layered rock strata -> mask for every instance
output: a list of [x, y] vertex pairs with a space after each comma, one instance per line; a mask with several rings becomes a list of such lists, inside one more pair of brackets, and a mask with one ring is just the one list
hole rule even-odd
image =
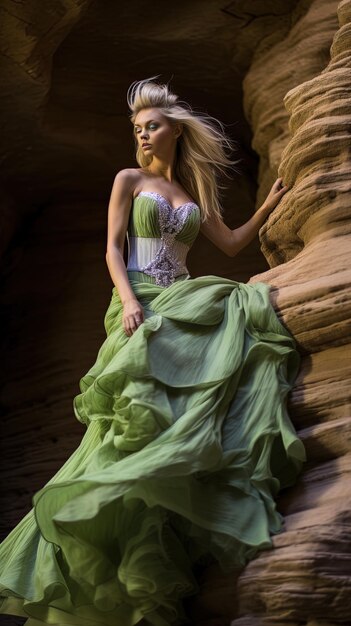
[[[233, 626], [333, 626], [350, 624], [350, 496], [348, 474], [350, 467], [350, 276], [347, 256], [350, 249], [350, 0], [250, 1], [244, 4], [238, 0], [224, 6], [213, 3], [205, 15], [196, 48], [220, 52], [213, 62], [219, 72], [194, 73], [194, 55], [189, 84], [206, 84], [208, 98], [224, 104], [212, 112], [222, 119], [241, 92], [227, 80], [230, 70], [238, 83], [244, 70], [244, 110], [253, 134], [252, 147], [260, 158], [257, 204], [261, 203], [278, 172], [291, 188], [260, 232], [262, 248], [272, 269], [251, 278], [272, 284], [272, 301], [283, 322], [295, 336], [303, 356], [302, 367], [290, 400], [291, 416], [306, 446], [308, 462], [298, 485], [280, 498], [279, 507], [286, 517], [286, 530], [274, 539], [274, 550], [262, 553], [239, 576], [225, 576], [214, 566], [204, 576], [194, 625], [207, 622], [213, 626], [233, 620]], [[109, 85], [113, 83], [106, 53], [104, 80], [97, 99], [92, 82], [82, 94], [91, 94], [87, 108], [73, 100], [78, 91], [65, 79], [75, 58], [75, 40], [82, 46], [92, 29], [107, 36], [106, 21], [112, 17], [112, 4], [101, 13], [92, 2], [50, 2], [37, 11], [34, 3], [6, 3], [6, 18], [11, 25], [1, 66], [8, 88], [3, 90], [2, 104], [8, 119], [3, 138], [7, 145], [1, 175], [10, 172], [3, 194], [3, 251], [15, 233], [16, 238], [3, 273], [2, 312], [10, 322], [3, 346], [7, 367], [2, 402], [9, 415], [3, 423], [8, 444], [6, 485], [12, 497], [2, 521], [8, 530], [29, 508], [31, 495], [64, 461], [82, 436], [81, 425], [68, 415], [78, 379], [102, 341], [102, 320], [110, 294], [110, 283], [103, 260], [106, 198], [98, 195], [96, 189], [108, 189], [109, 179], [120, 164], [126, 166], [125, 147], [131, 139], [120, 119], [126, 113], [121, 104], [112, 112]], [[141, 41], [150, 58], [167, 42], [167, 72], [170, 54], [190, 56], [184, 42], [189, 40], [192, 3], [186, 5], [179, 21]], [[227, 21], [214, 21], [214, 9], [226, 11], [227, 18], [238, 25], [229, 71], [224, 54], [234, 37]], [[132, 31], [118, 35], [129, 60], [140, 37], [134, 23]], [[119, 85], [121, 94], [130, 79], [152, 74], [150, 66], [138, 65], [138, 76], [124, 76]], [[231, 275], [224, 264], [219, 272], [240, 280], [235, 264]], [[81, 196], [83, 163], [89, 194]], [[106, 37], [106, 49], [118, 42]], [[215, 268], [214, 255], [209, 254], [209, 267]], [[76, 75], [82, 77], [85, 71], [76, 66]], [[237, 108], [229, 119], [240, 119]], [[100, 104], [92, 114], [94, 98]], [[240, 217], [228, 215], [228, 224]], [[90, 295], [94, 285], [94, 307]], [[82, 120], [76, 114], [84, 109]]]
[[[231, 626], [255, 626], [266, 624], [282, 624], [320, 626], [351, 623], [351, 546], [350, 537], [351, 515], [351, 348], [351, 272], [350, 268], [351, 226], [350, 138], [351, 132], [351, 1], [344, 0], [336, 7], [339, 25], [330, 49], [330, 61], [322, 71], [287, 92], [283, 100], [289, 119], [287, 132], [265, 133], [265, 115], [252, 116], [255, 146], [264, 153], [272, 169], [280, 162], [278, 173], [290, 188], [260, 232], [263, 251], [273, 269], [252, 278], [250, 282], [263, 281], [272, 285], [272, 301], [282, 321], [296, 338], [303, 357], [301, 370], [289, 402], [292, 418], [306, 446], [308, 461], [299, 483], [281, 497], [279, 507], [286, 519], [285, 531], [274, 538], [274, 551], [263, 553], [248, 565], [237, 581], [237, 617]], [[321, 25], [333, 3], [314, 2], [311, 9], [320, 9]], [[246, 100], [262, 111], [258, 100], [247, 94]], [[257, 75], [253, 67], [246, 85], [248, 90]]]

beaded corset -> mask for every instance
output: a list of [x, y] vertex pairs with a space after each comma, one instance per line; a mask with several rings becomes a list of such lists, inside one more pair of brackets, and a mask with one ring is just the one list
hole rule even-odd
[[200, 229], [200, 209], [194, 202], [188, 202], [176, 208], [171, 207], [167, 200], [158, 192], [142, 191], [134, 199], [128, 227], [129, 254], [127, 267], [127, 271], [138, 271], [153, 277], [157, 285], [167, 287], [179, 276], [189, 277], [186, 261], [187, 254]]

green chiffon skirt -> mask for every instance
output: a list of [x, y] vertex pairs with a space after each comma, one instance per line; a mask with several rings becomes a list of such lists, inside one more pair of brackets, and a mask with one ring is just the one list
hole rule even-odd
[[157, 286], [147, 276], [129, 272], [132, 288], [144, 308], [145, 320], [130, 338], [122, 328], [122, 306], [115, 287], [104, 320], [106, 337], [91, 368], [80, 380], [80, 393], [72, 400], [76, 418], [88, 426], [79, 446], [54, 477], [33, 496], [33, 507], [0, 545], [0, 612], [29, 617], [25, 625], [56, 624], [79, 626], [133, 626], [143, 617], [154, 626], [188, 623], [182, 599], [199, 591], [193, 570], [196, 564], [218, 561], [224, 571], [242, 567], [261, 550], [272, 548], [272, 535], [281, 531], [283, 521], [273, 500], [281, 488], [293, 485], [305, 459], [304, 447], [297, 435], [286, 410], [286, 398], [298, 371], [299, 357], [293, 338], [278, 319], [269, 300], [269, 286], [261, 283], [250, 285], [212, 275], [175, 281], [169, 288]]

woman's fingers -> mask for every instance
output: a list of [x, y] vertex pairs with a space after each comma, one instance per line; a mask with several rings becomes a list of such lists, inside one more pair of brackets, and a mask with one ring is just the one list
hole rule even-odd
[[273, 194], [276, 194], [279, 198], [283, 196], [288, 189], [288, 187], [287, 185], [283, 185], [282, 178], [280, 178], [276, 180], [276, 181], [273, 185], [272, 190]]
[[273, 189], [278, 192], [282, 191], [286, 186], [283, 185], [283, 183], [282, 178], [278, 178], [275, 182], [273, 186]]
[[289, 187], [283, 184], [283, 180], [280, 176], [273, 184], [265, 202], [266, 206], [269, 210], [273, 210], [280, 201], [283, 195], [288, 191]]
[[123, 327], [126, 334], [130, 337], [137, 329], [144, 320], [144, 312], [143, 308], [137, 300], [131, 299], [125, 302], [123, 310]]
[[133, 315], [129, 316], [125, 322], [124, 328], [127, 335], [130, 336], [136, 331], [139, 326], [143, 321], [143, 316], [139, 315]]

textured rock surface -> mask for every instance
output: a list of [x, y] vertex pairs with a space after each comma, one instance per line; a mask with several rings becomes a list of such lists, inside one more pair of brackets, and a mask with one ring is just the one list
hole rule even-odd
[[[2, 110], [7, 119], [2, 142], [2, 239], [0, 243], [3, 258], [1, 304], [3, 325], [7, 331], [2, 343], [3, 361], [6, 365], [2, 395], [4, 447], [2, 453], [4, 485], [3, 535], [29, 510], [32, 494], [44, 484], [77, 446], [83, 431], [72, 412], [72, 397], [78, 392], [77, 381], [90, 365], [103, 338], [103, 316], [109, 301], [111, 285], [104, 259], [106, 207], [113, 175], [119, 168], [134, 165], [124, 92], [131, 81], [158, 73], [168, 80], [174, 72], [176, 90], [201, 110], [206, 102], [208, 112], [233, 125], [233, 136], [240, 141], [244, 177], [237, 177], [228, 191], [226, 221], [232, 228], [246, 218], [253, 208], [256, 174], [258, 179], [257, 206], [261, 203], [278, 172], [291, 188], [261, 231], [261, 242], [270, 270], [255, 245], [232, 262], [200, 236], [188, 259], [193, 275], [216, 273], [241, 280], [266, 281], [272, 285], [272, 301], [283, 322], [296, 337], [303, 356], [302, 368], [290, 399], [291, 415], [307, 448], [308, 462], [298, 485], [280, 497], [279, 508], [286, 516], [286, 530], [274, 539], [275, 550], [264, 552], [239, 575], [224, 575], [214, 566], [203, 575], [201, 595], [191, 608], [196, 625], [270, 626], [345, 626], [351, 623], [350, 500], [350, 279], [350, 78], [351, 2], [330, 0], [219, 2], [180, 2], [166, 17], [163, 3], [155, 2], [150, 12], [137, 0], [124, 5], [69, 0], [44, 4], [4, 2], [1, 9], [6, 27], [1, 42]], [[1, 624], [15, 624], [14, 619], [0, 616]]]
[[[332, 41], [330, 62], [322, 71], [286, 93], [284, 102], [289, 118], [289, 135], [283, 132], [263, 138], [266, 118], [259, 113], [256, 122], [253, 118], [255, 148], [267, 156], [274, 167], [279, 156], [279, 146], [283, 148], [278, 172], [291, 189], [262, 229], [261, 240], [267, 258], [274, 269], [250, 279], [268, 281], [273, 287], [273, 302], [283, 321], [296, 338], [304, 357], [300, 374], [290, 400], [291, 412], [307, 450], [308, 462], [299, 484], [280, 499], [280, 509], [286, 517], [285, 532], [274, 538], [275, 551], [263, 553], [247, 567], [238, 580], [237, 592], [239, 611], [233, 626], [248, 624], [351, 624], [351, 548], [350, 537], [351, 515], [351, 408], [350, 395], [351, 373], [350, 361], [351, 277], [349, 258], [351, 246], [350, 139], [351, 117], [350, 80], [351, 54], [351, 2], [345, 0], [338, 5], [339, 28]], [[318, 36], [326, 36], [332, 2], [314, 2], [311, 7], [312, 16], [318, 6]], [[252, 112], [255, 101], [249, 87], [258, 77], [253, 66], [246, 82], [246, 100]], [[266, 184], [262, 175], [262, 188]]]
[[[306, 448], [308, 461], [297, 486], [281, 495], [278, 505], [286, 520], [284, 532], [274, 538], [274, 550], [263, 552], [237, 576], [225, 577], [214, 567], [206, 573], [194, 616], [210, 612], [233, 617], [232, 626], [251, 626], [278, 625], [331, 626], [351, 624], [351, 483], [350, 479], [351, 463], [351, 273], [350, 269], [351, 231], [350, 135], [351, 121], [350, 77], [351, 57], [351, 1], [341, 3], [315, 2], [288, 36], [265, 54], [258, 50], [244, 82], [245, 111], [253, 130], [253, 145], [261, 157], [258, 200], [264, 198], [277, 170], [291, 189], [268, 219], [260, 233], [262, 247], [272, 269], [252, 277], [250, 282], [263, 281], [272, 285], [272, 301], [281, 319], [297, 340], [303, 357], [301, 370], [290, 398], [290, 413]], [[301, 72], [301, 85], [288, 89], [289, 74], [284, 63], [277, 65], [277, 58], [288, 58], [294, 71]], [[329, 40], [331, 61], [317, 72], [315, 49], [316, 44], [324, 49]], [[296, 58], [303, 38], [308, 46], [299, 65]], [[331, 40], [336, 16], [340, 24]]]

